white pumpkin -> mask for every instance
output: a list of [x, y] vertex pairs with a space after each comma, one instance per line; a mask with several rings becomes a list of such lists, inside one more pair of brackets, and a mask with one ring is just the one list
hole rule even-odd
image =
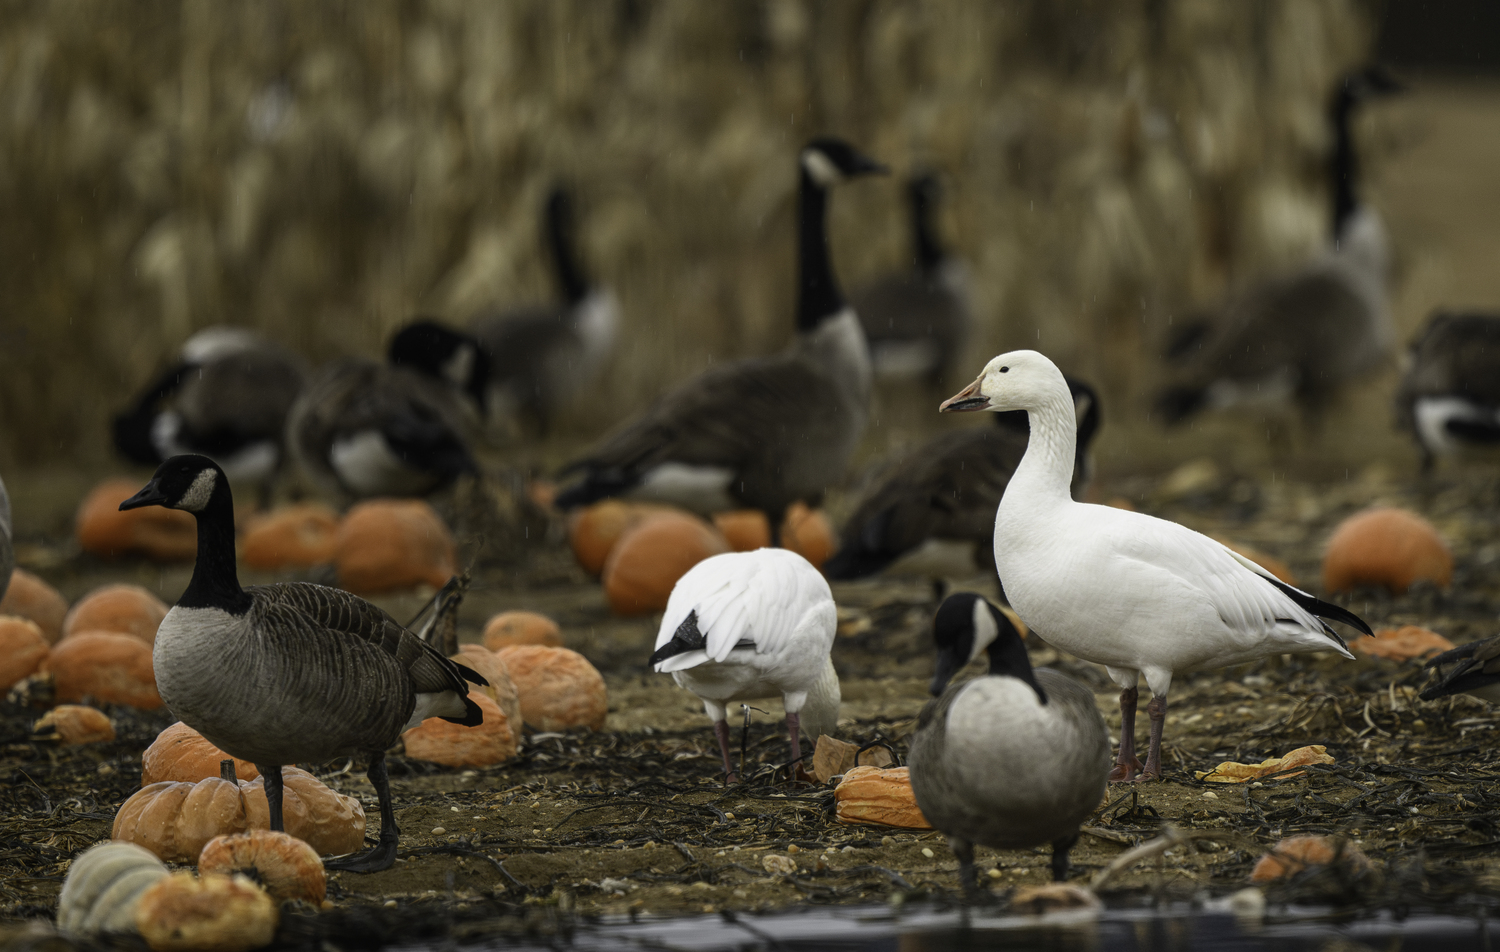
[[86, 935], [105, 932], [135, 932], [134, 912], [141, 895], [149, 886], [168, 874], [167, 868], [151, 851], [131, 843], [116, 841], [106, 841], [90, 848], [72, 861], [59, 898], [57, 924], [60, 930], [77, 935]]

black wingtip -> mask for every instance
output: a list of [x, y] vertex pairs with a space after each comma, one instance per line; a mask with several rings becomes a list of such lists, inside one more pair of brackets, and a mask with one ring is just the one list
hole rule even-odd
[[700, 650], [706, 647], [706, 638], [698, 628], [696, 610], [692, 610], [684, 619], [668, 642], [655, 650], [648, 660], [648, 666], [653, 667], [669, 658], [694, 650]]
[[466, 681], [482, 686], [489, 686], [490, 682], [484, 677], [477, 672], [463, 664], [458, 662], [452, 662]]
[[[1285, 594], [1300, 607], [1317, 617], [1350, 625], [1365, 634], [1373, 636], [1374, 632], [1364, 620], [1350, 611], [1340, 606], [1317, 598], [1301, 590], [1268, 576], [1261, 576]], [[1343, 639], [1325, 626], [1326, 630], [1336, 638], [1343, 647], [1348, 648]]]

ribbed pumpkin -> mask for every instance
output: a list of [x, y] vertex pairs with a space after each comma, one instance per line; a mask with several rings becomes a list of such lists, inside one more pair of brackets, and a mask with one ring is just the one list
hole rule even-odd
[[602, 730], [607, 716], [608, 702], [604, 680], [596, 668], [582, 655], [568, 649], [539, 646], [512, 646], [497, 653], [505, 663], [518, 692], [522, 719], [525, 723], [545, 731], [563, 730], [577, 726], [585, 726], [593, 730]]
[[704, 521], [686, 513], [671, 511], [649, 516], [627, 531], [616, 544], [605, 564], [603, 578], [608, 602], [616, 614], [629, 616], [657, 612], [665, 608], [672, 589], [678, 580], [700, 561], [728, 550], [728, 545], [717, 531]]
[[232, 758], [237, 779], [252, 780], [260, 775], [254, 763], [230, 756], [205, 739], [195, 730], [179, 720], [164, 729], [142, 754], [142, 786], [166, 781], [193, 782], [221, 775], [221, 761]]
[[71, 861], [58, 901], [57, 926], [62, 932], [82, 936], [104, 933], [122, 933], [135, 931], [135, 908], [145, 890], [169, 873], [165, 865], [149, 851], [135, 844], [106, 840], [91, 847]]
[[335, 563], [340, 586], [351, 592], [366, 594], [409, 588], [423, 583], [439, 589], [457, 572], [455, 546], [451, 533], [433, 508], [422, 500], [377, 499], [358, 504], [349, 511], [337, 531]]
[[512, 645], [529, 644], [560, 647], [562, 643], [560, 628], [552, 619], [538, 613], [526, 611], [507, 611], [491, 617], [483, 630], [482, 639], [484, 647], [493, 652]]
[[479, 689], [493, 700], [511, 724], [513, 732], [519, 736], [521, 720], [518, 693], [505, 662], [494, 652], [480, 645], [466, 644], [460, 646], [458, 653], [451, 658], [467, 666], [485, 678], [490, 684]]
[[664, 505], [649, 503], [633, 503], [620, 500], [608, 499], [587, 507], [574, 515], [570, 521], [569, 533], [571, 547], [580, 566], [591, 575], [598, 576], [602, 573], [610, 552], [625, 532], [647, 517], [665, 512], [680, 511]]
[[54, 708], [33, 725], [33, 737], [37, 739], [51, 739], [66, 745], [75, 745], [113, 741], [116, 736], [114, 725], [108, 716], [93, 707], [64, 704]]
[[43, 664], [49, 653], [49, 646], [39, 626], [31, 620], [15, 616], [0, 616], [0, 692], [7, 690], [14, 684], [38, 670]]
[[12, 574], [10, 583], [0, 603], [0, 615], [19, 616], [35, 622], [48, 643], [54, 643], [61, 637], [63, 621], [68, 611], [68, 604], [57, 591], [37, 576], [23, 569], [17, 568]]
[[153, 506], [121, 512], [118, 505], [140, 489], [139, 480], [116, 478], [101, 482], [82, 502], [76, 516], [76, 536], [83, 551], [110, 558], [131, 554], [140, 554], [159, 561], [187, 561], [195, 558], [197, 539], [195, 519], [190, 513]]
[[62, 628], [63, 639], [78, 632], [97, 631], [131, 635], [153, 646], [156, 633], [169, 608], [158, 596], [141, 586], [130, 584], [111, 584], [95, 589], [78, 601], [66, 615]]
[[932, 829], [930, 825], [917, 807], [907, 767], [885, 769], [868, 766], [856, 766], [849, 770], [835, 789], [835, 818], [842, 823], [862, 823], [912, 829]]
[[1450, 551], [1431, 523], [1414, 513], [1401, 509], [1376, 507], [1354, 514], [1339, 525], [1329, 539], [1323, 565], [1323, 588], [1329, 592], [1343, 592], [1360, 585], [1379, 585], [1399, 595], [1418, 579], [1429, 580], [1446, 589], [1451, 583], [1453, 563]]
[[518, 723], [510, 721], [491, 697], [476, 685], [469, 693], [469, 698], [477, 704], [483, 713], [483, 722], [473, 726], [466, 726], [435, 717], [426, 719], [402, 735], [406, 757], [455, 768], [482, 767], [501, 763], [516, 756]]
[[197, 861], [200, 876], [214, 874], [247, 876], [262, 886], [272, 898], [279, 901], [298, 900], [317, 905], [326, 897], [326, 873], [318, 853], [304, 841], [283, 832], [264, 830], [252, 830], [247, 832], [217, 836], [204, 845]]
[[329, 507], [319, 504], [308, 503], [286, 506], [265, 514], [254, 516], [247, 521], [241, 540], [241, 557], [246, 565], [259, 569], [272, 570], [288, 566], [306, 567], [333, 561], [337, 548], [338, 514]]
[[190, 872], [180, 872], [160, 879], [142, 893], [135, 911], [136, 929], [155, 952], [246, 952], [269, 944], [274, 937], [279, 918], [279, 907], [267, 892], [246, 877], [213, 874], [195, 878]]
[[79, 702], [87, 698], [145, 709], [159, 708], [163, 705], [154, 680], [151, 646], [134, 636], [104, 632], [82, 632], [66, 637], [55, 646], [43, 663], [42, 670], [50, 672], [54, 677], [56, 701]]

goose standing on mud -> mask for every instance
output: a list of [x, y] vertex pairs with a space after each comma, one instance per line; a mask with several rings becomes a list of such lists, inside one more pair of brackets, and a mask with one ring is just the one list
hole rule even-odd
[[1302, 269], [1251, 286], [1225, 303], [1214, 318], [1189, 324], [1168, 347], [1168, 359], [1179, 365], [1176, 382], [1158, 395], [1157, 408], [1170, 426], [1200, 411], [1247, 403], [1280, 402], [1292, 397], [1309, 418], [1319, 413], [1340, 389], [1387, 358], [1395, 345], [1395, 333], [1387, 301], [1388, 240], [1379, 215], [1356, 198], [1357, 167], [1351, 128], [1352, 116], [1362, 103], [1403, 89], [1385, 71], [1373, 67], [1341, 78], [1329, 109], [1335, 147], [1329, 161], [1332, 216], [1331, 245]]
[[173, 714], [228, 754], [254, 763], [266, 781], [271, 829], [283, 830], [281, 766], [362, 755], [370, 757], [368, 775], [379, 799], [381, 826], [378, 845], [368, 852], [326, 862], [327, 868], [373, 873], [394, 863], [398, 834], [383, 756], [402, 732], [433, 716], [471, 727], [482, 722], [482, 710], [468, 698], [467, 681], [485, 685], [483, 677], [443, 656], [374, 605], [346, 592], [310, 583], [281, 583], [242, 589], [236, 576], [233, 496], [223, 472], [210, 458], [188, 455], [166, 460], [140, 492], [120, 504], [121, 511], [154, 505], [193, 513], [198, 526], [198, 554], [191, 582], [158, 629], [152, 656], [159, 694]]
[[[1033, 670], [1022, 637], [1006, 616], [980, 596], [964, 593], [946, 598], [933, 620], [938, 666], [930, 690], [936, 697], [922, 710], [909, 752], [910, 777], [918, 807], [934, 828], [948, 835], [951, 848], [960, 861], [960, 879], [966, 895], [975, 896], [974, 845], [1021, 850], [1051, 843], [1053, 880], [1067, 879], [1068, 852], [1077, 841], [1081, 824], [1102, 803], [1110, 767], [1109, 735], [1090, 691], [1062, 673], [1047, 669]], [[983, 650], [989, 657], [989, 675], [949, 688], [950, 678]]]
[[841, 697], [839, 681], [830, 656], [837, 624], [836, 608], [826, 580], [804, 557], [785, 550], [764, 548], [749, 552], [721, 554], [698, 563], [676, 583], [668, 602], [649, 663], [658, 673], [671, 673], [676, 683], [698, 695], [712, 720], [729, 783], [737, 780], [730, 757], [727, 703], [782, 696], [793, 764], [802, 759], [800, 735], [805, 733], [812, 742], [836, 729]]
[[968, 335], [972, 310], [966, 270], [962, 261], [945, 251], [934, 219], [942, 190], [936, 174], [915, 175], [908, 184], [911, 222], [913, 269], [888, 275], [852, 292], [851, 301], [869, 341], [873, 368], [880, 377], [920, 377], [933, 387], [941, 386]]
[[556, 504], [563, 509], [614, 496], [668, 502], [703, 514], [752, 507], [766, 513], [775, 545], [788, 507], [795, 501], [817, 502], [827, 487], [840, 481], [867, 422], [871, 375], [868, 350], [857, 316], [845, 303], [834, 276], [826, 232], [828, 190], [848, 178], [886, 170], [839, 139], [815, 139], [802, 150], [798, 217], [799, 293], [796, 310], [797, 339], [790, 351], [779, 356], [740, 360], [712, 368], [668, 394], [563, 472], [583, 471], [583, 478], [560, 493]]
[[1468, 450], [1500, 447], [1500, 314], [1436, 312], [1409, 347], [1409, 362], [1396, 397], [1398, 421], [1415, 436], [1421, 451], [1423, 473], [1432, 471], [1437, 456], [1456, 456]]
[[235, 485], [260, 487], [263, 503], [283, 462], [286, 420], [307, 376], [304, 363], [289, 352], [246, 329], [223, 326], [203, 329], [184, 342], [177, 361], [146, 388], [131, 409], [115, 417], [112, 428], [116, 449], [133, 462], [154, 467], [174, 455], [201, 454], [215, 460]]
[[[971, 385], [942, 404], [941, 411], [1027, 411], [1031, 430], [1028, 449], [1007, 486], [994, 521], [995, 559], [1009, 602], [1021, 619], [1059, 649], [1104, 666], [1121, 690], [1121, 746], [1111, 780], [1160, 779], [1160, 746], [1171, 682], [1175, 671], [1236, 665], [1278, 654], [1332, 650], [1352, 659], [1343, 639], [1321, 619], [1340, 621], [1370, 635], [1370, 628], [1354, 614], [1279, 581], [1262, 568], [1203, 534], [1149, 515], [1074, 501], [1068, 492], [1077, 451], [1074, 403], [1063, 375], [1047, 356], [1023, 349], [995, 357]], [[1139, 679], [1143, 674], [1154, 697], [1146, 707], [1151, 721], [1150, 748], [1144, 768], [1135, 757], [1133, 732]]]
[[[927, 575], [940, 587], [946, 578], [963, 578], [979, 572], [994, 573], [993, 548], [994, 515], [1008, 482], [1026, 450], [1029, 431], [1025, 412], [996, 413], [993, 427], [978, 426], [944, 434], [903, 455], [901, 461], [888, 466], [845, 523], [837, 553], [822, 568], [830, 580], [853, 580], [882, 572]], [[1102, 419], [1097, 396], [1091, 386], [1069, 378], [1078, 421], [1077, 451], [1071, 487], [1075, 499], [1086, 489], [1092, 470], [1088, 449]]]
[[614, 346], [619, 326], [619, 304], [612, 290], [591, 280], [577, 252], [572, 204], [568, 191], [555, 187], [547, 199], [543, 216], [543, 237], [562, 302], [476, 315], [469, 323], [470, 331], [487, 351], [493, 363], [491, 394], [495, 415], [523, 413], [542, 436], [547, 433], [552, 417], [572, 396], [587, 390], [601, 371]]

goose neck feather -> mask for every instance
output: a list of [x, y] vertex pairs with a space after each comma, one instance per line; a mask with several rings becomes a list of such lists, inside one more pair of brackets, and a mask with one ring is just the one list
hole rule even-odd
[[237, 575], [232, 494], [227, 479], [220, 477], [215, 482], [213, 490], [203, 508], [194, 513], [197, 525], [197, 554], [192, 579], [177, 604], [185, 608], [216, 608], [240, 617], [250, 610], [254, 599], [240, 587]]
[[798, 222], [798, 239], [799, 293], [797, 305], [797, 328], [803, 332], [814, 330], [825, 318], [837, 315], [846, 306], [833, 272], [826, 228], [827, 188], [816, 181], [804, 166], [800, 174]]
[[[1077, 429], [1075, 407], [1064, 384], [1041, 396], [1035, 406], [1028, 409], [1029, 437], [1026, 451], [1007, 487], [999, 508], [999, 517], [1008, 522], [1022, 514], [1020, 509], [1034, 510], [1037, 504], [1058, 504], [1071, 502], [1070, 486], [1077, 458]], [[996, 538], [1000, 538], [998, 522]]]

